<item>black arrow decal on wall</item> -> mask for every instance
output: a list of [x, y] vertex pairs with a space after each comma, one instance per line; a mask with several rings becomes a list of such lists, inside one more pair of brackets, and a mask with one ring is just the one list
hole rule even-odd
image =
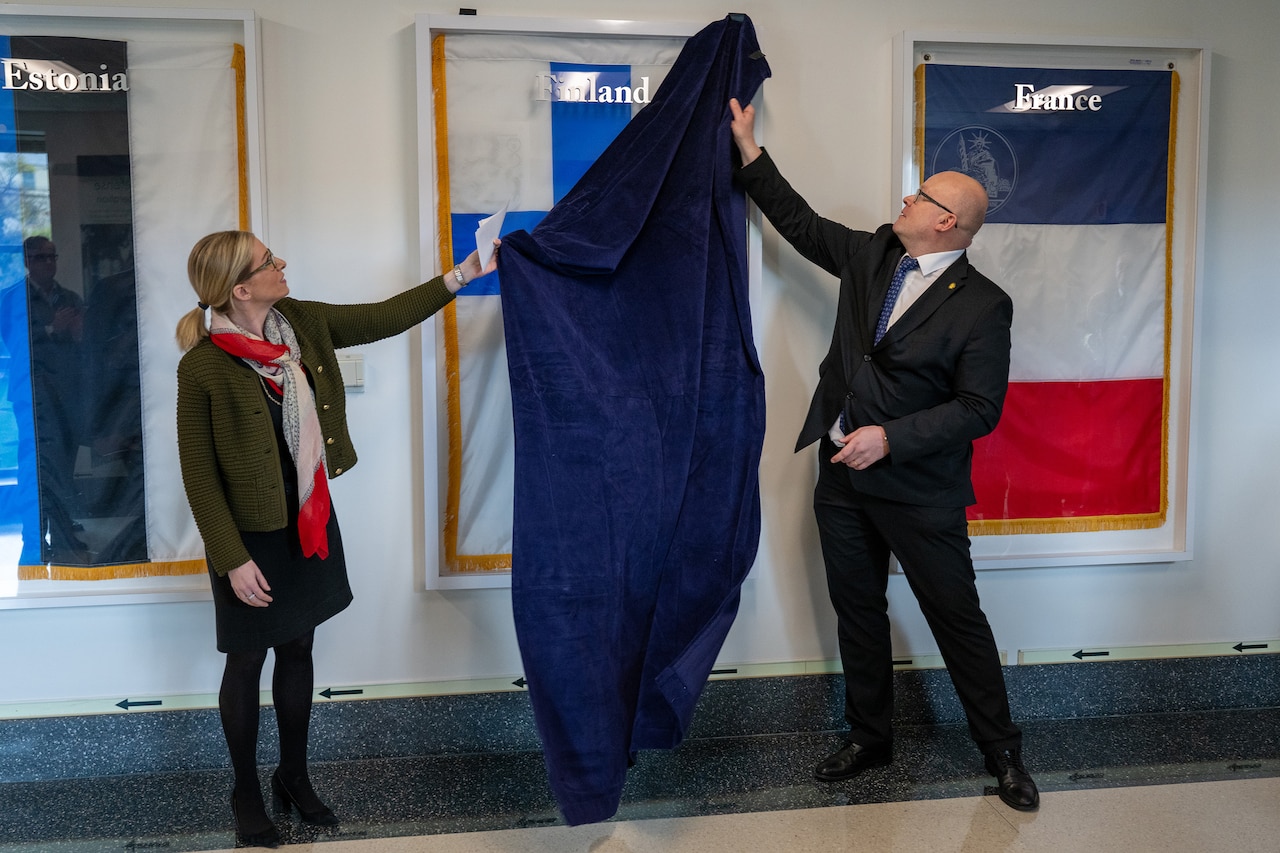
[[126, 699], [116, 704], [116, 707], [126, 710], [137, 707], [156, 706], [160, 706], [163, 704], [162, 700], [155, 700], [137, 701]]

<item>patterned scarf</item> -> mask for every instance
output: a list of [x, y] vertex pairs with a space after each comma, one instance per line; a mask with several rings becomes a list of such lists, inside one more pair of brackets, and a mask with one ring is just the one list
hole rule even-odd
[[308, 557], [318, 554], [322, 560], [328, 557], [327, 527], [331, 507], [326, 475], [323, 440], [312, 393], [302, 365], [298, 342], [291, 326], [282, 314], [272, 308], [264, 323], [265, 340], [241, 328], [215, 310], [211, 312], [211, 340], [224, 351], [241, 359], [282, 395], [283, 426], [286, 442], [297, 471], [299, 498], [298, 525], [303, 554]]

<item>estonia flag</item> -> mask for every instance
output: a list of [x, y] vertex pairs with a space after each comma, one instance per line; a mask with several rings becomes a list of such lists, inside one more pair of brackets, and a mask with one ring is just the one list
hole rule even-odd
[[[204, 233], [247, 226], [247, 180], [241, 170], [240, 123], [245, 59], [242, 46], [202, 39], [121, 41], [55, 36], [0, 36], [0, 417], [0, 595], [48, 591], [56, 581], [122, 582], [102, 590], [141, 589], [131, 578], [205, 574], [203, 546], [187, 505], [178, 471], [175, 417], [177, 348], [173, 337], [176, 320], [196, 305], [183, 273], [189, 248]], [[30, 237], [52, 237], [52, 243], [24, 244]]]

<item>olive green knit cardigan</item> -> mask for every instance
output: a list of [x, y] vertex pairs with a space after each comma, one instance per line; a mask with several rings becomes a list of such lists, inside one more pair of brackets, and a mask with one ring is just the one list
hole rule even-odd
[[[250, 560], [239, 531], [271, 531], [288, 525], [282, 468], [273, 423], [257, 374], [236, 364], [236, 359], [205, 338], [183, 356], [178, 367], [177, 427], [181, 473], [188, 501], [214, 571], [222, 575]], [[434, 314], [453, 299], [441, 276], [377, 304], [337, 305], [284, 298], [275, 306], [294, 328], [303, 361], [314, 382], [317, 413], [325, 443], [328, 476], [338, 477], [357, 463], [357, 457], [347, 428], [345, 391], [334, 349], [366, 344], [402, 333]]]

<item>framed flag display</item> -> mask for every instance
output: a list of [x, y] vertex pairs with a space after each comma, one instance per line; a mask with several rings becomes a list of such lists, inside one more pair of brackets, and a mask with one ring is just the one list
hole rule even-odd
[[1191, 558], [1193, 393], [1199, 260], [1204, 204], [1203, 177], [1209, 50], [1198, 42], [1066, 43], [1011, 38], [975, 41], [906, 33], [897, 45], [895, 70], [900, 90], [895, 119], [896, 199], [939, 171], [962, 171], [984, 184], [989, 200], [985, 223], [968, 252], [973, 263], [1011, 294], [1014, 310], [1010, 386], [996, 431], [973, 444], [973, 476], [977, 501], [968, 511], [974, 558], [980, 568], [1168, 561]]
[[182, 277], [189, 248], [202, 234], [241, 227], [263, 233], [257, 26], [253, 12], [107, 8], [95, 9], [16, 5], [0, 8], [0, 419], [0, 608], [165, 600], [209, 596], [203, 547], [185, 500], [178, 469], [174, 412], [176, 365], [181, 355], [173, 341], [174, 320], [192, 307], [189, 289], [172, 285]]
[[[478, 223], [502, 212], [501, 234], [532, 228], [569, 191], [626, 124], [648, 104], [698, 24], [421, 15], [417, 18], [421, 277], [428, 278], [452, 267], [475, 248]], [[514, 463], [511, 397], [504, 340], [500, 271], [468, 287], [423, 330], [424, 503], [427, 563], [425, 586], [432, 588], [506, 586], [510, 584]], [[752, 269], [759, 269], [758, 228], [747, 236]]]

